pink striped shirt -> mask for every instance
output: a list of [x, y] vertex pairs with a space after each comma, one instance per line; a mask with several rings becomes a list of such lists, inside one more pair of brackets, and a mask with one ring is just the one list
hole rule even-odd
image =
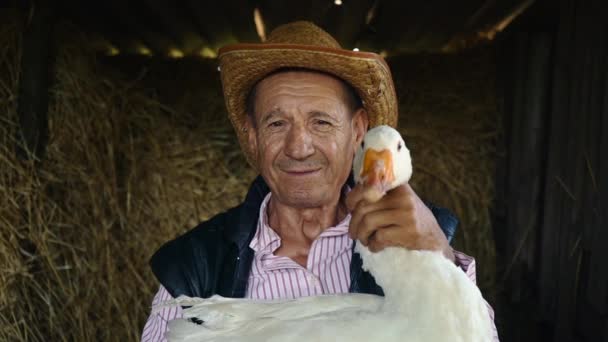
[[291, 299], [299, 297], [329, 294], [348, 293], [350, 285], [350, 268], [353, 240], [349, 238], [348, 232], [350, 220], [350, 214], [335, 226], [325, 229], [313, 242], [310, 249], [306, 267], [301, 266], [290, 258], [272, 254], [281, 246], [281, 237], [269, 226], [266, 207], [271, 197], [269, 193], [261, 205], [257, 231], [249, 246], [255, 252], [246, 293], [246, 298], [259, 299]]
[[[314, 240], [310, 250], [306, 267], [303, 267], [288, 257], [276, 256], [272, 253], [281, 246], [281, 240], [277, 233], [268, 225], [267, 207], [271, 194], [267, 194], [260, 208], [260, 214], [256, 232], [249, 246], [254, 250], [254, 258], [247, 285], [246, 298], [259, 299], [290, 299], [299, 297], [326, 294], [348, 293], [350, 285], [350, 263], [352, 256], [352, 247], [353, 241], [348, 234], [350, 215], [344, 218], [338, 225], [326, 229]], [[168, 331], [167, 322], [174, 319], [182, 317], [182, 310], [179, 306], [172, 308], [165, 308], [154, 314], [150, 315], [144, 328], [141, 341], [148, 342], [165, 341], [164, 334]], [[456, 262], [472, 281], [476, 283], [475, 259], [459, 251], [454, 251]], [[159, 290], [153, 299], [152, 306], [173, 298], [161, 284]], [[499, 342], [497, 332], [494, 325], [494, 342]], [[494, 322], [494, 312], [488, 304], [491, 318]]]

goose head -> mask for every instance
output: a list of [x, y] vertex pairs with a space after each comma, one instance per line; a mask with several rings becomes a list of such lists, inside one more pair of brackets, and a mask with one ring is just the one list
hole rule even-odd
[[356, 151], [353, 163], [353, 169], [355, 180], [358, 184], [363, 184], [371, 188], [369, 199], [373, 201], [378, 199], [383, 196], [386, 192], [409, 181], [412, 174], [412, 165], [410, 153], [402, 137], [398, 131], [391, 127], [383, 125], [370, 129], [365, 135], [362, 142]]

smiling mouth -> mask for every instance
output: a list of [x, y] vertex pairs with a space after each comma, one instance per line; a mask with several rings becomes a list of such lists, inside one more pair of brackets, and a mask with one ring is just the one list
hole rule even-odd
[[312, 174], [320, 170], [320, 168], [316, 169], [304, 170], [281, 170], [284, 172], [291, 175], [307, 175]]

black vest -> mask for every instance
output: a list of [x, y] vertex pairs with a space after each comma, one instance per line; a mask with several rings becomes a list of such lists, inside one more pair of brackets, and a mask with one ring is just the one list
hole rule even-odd
[[[249, 246], [257, 227], [260, 205], [270, 189], [259, 175], [254, 181], [243, 203], [202, 223], [187, 233], [165, 244], [152, 256], [150, 263], [153, 273], [173, 297], [181, 295], [206, 298], [216, 294], [226, 297], [244, 297], [249, 274], [251, 268], [254, 252]], [[351, 283], [349, 292], [383, 295], [382, 288], [377, 285], [370, 273], [362, 270], [362, 261], [357, 253], [353, 253], [350, 269]], [[436, 207], [427, 203], [449, 241], [451, 242], [458, 224], [457, 218], [447, 209]], [[351, 178], [349, 185], [353, 186]]]

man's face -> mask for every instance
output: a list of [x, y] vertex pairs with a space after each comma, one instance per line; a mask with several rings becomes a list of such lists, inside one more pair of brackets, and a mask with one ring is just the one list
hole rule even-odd
[[249, 123], [249, 143], [253, 146], [261, 173], [279, 202], [298, 208], [310, 208], [335, 203], [341, 188], [349, 175], [355, 150], [367, 129], [367, 116], [364, 110], [359, 108], [354, 114], [347, 104], [347, 95], [345, 87], [341, 81], [325, 74], [302, 71], [287, 71], [272, 75], [264, 79], [258, 84], [255, 99], [255, 124]]

